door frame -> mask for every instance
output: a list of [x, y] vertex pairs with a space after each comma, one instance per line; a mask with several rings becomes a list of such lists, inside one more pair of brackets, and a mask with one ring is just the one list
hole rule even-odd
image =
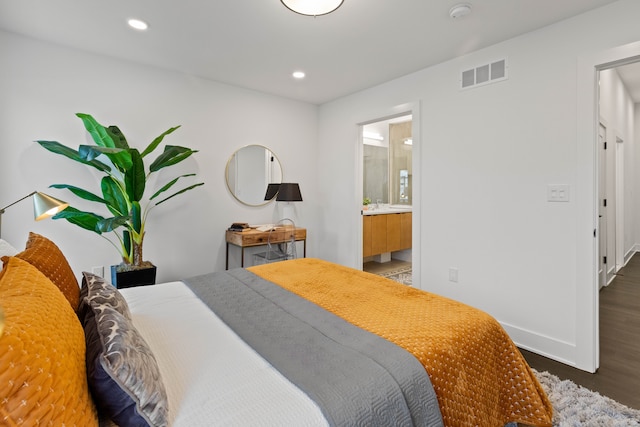
[[423, 147], [421, 135], [421, 104], [419, 100], [385, 108], [382, 108], [375, 112], [367, 114], [361, 120], [357, 120], [355, 124], [357, 135], [355, 146], [356, 172], [355, 185], [356, 205], [361, 208], [354, 210], [355, 214], [352, 219], [356, 233], [354, 233], [357, 258], [361, 270], [363, 257], [362, 244], [363, 238], [361, 205], [363, 197], [363, 148], [362, 127], [368, 124], [391, 119], [405, 115], [412, 115], [412, 137], [414, 142], [412, 148], [412, 169], [413, 173], [412, 188], [412, 278], [413, 286], [420, 288], [421, 280], [421, 268], [420, 264], [421, 254], [421, 198], [421, 170]]
[[607, 144], [607, 137], [608, 125], [601, 117], [598, 124], [598, 139], [597, 143], [598, 161], [598, 167], [597, 171], [598, 181], [598, 243], [598, 288], [601, 289], [607, 285], [608, 269], [608, 262], [604, 261], [608, 254], [608, 210], [604, 203], [607, 198], [607, 149], [602, 145]]
[[615, 195], [616, 199], [615, 226], [615, 247], [614, 274], [618, 273], [625, 263], [625, 250], [624, 246], [625, 226], [625, 186], [629, 185], [625, 180], [625, 148], [624, 139], [614, 128], [614, 133], [615, 141], [614, 145], [615, 151]]
[[597, 148], [599, 117], [598, 79], [600, 71], [640, 60], [640, 42], [635, 42], [593, 53], [587, 56], [579, 57], [577, 63], [577, 137], [576, 202], [577, 206], [576, 221], [577, 230], [576, 237], [576, 323], [575, 361], [576, 367], [594, 373], [599, 366], [599, 297], [598, 260], [599, 252], [598, 243], [598, 163]]

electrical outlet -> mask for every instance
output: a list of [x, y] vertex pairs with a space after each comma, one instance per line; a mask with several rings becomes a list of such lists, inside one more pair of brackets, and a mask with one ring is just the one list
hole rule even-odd
[[104, 277], [104, 267], [102, 266], [95, 266], [91, 268], [92, 275], [93, 274], [100, 277]]
[[458, 273], [459, 273], [457, 268], [449, 268], [449, 281], [452, 282], [458, 282]]

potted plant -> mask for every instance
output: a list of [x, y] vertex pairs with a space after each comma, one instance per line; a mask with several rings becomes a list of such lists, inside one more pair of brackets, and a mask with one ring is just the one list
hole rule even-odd
[[[103, 175], [100, 182], [101, 195], [69, 184], [52, 184], [52, 188], [66, 189], [82, 199], [104, 205], [110, 216], [80, 210], [71, 206], [55, 215], [53, 219], [63, 219], [82, 228], [98, 234], [110, 242], [121, 253], [122, 261], [118, 266], [112, 266], [112, 284], [122, 287], [138, 284], [149, 284], [150, 279], [132, 279], [135, 283], [127, 283], [119, 282], [115, 274], [150, 269], [155, 283], [155, 266], [151, 263], [143, 260], [143, 245], [145, 234], [145, 224], [151, 210], [157, 206], [178, 195], [204, 184], [196, 183], [175, 191], [173, 187], [182, 178], [195, 176], [195, 173], [177, 176], [149, 197], [145, 197], [146, 184], [152, 174], [182, 161], [198, 151], [183, 147], [165, 145], [164, 150], [147, 168], [144, 163], [146, 159], [162, 142], [165, 137], [173, 132], [181, 126], [172, 127], [157, 137], [141, 152], [134, 148], [130, 147], [124, 135], [117, 126], [103, 127], [89, 114], [77, 113], [96, 145], [80, 145], [77, 151], [56, 141], [36, 141], [45, 149], [96, 169]], [[113, 233], [118, 242], [106, 237], [105, 233]]]
[[362, 204], [363, 206], [363, 210], [367, 210], [368, 209], [368, 205], [371, 203], [371, 199], [368, 197], [364, 197], [363, 200]]

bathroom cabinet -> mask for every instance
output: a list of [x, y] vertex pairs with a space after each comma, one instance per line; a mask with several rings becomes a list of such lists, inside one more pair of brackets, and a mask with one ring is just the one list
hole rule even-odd
[[412, 213], [396, 213], [369, 215], [363, 216], [363, 257], [367, 257], [389, 252], [394, 252], [411, 248], [411, 241]]

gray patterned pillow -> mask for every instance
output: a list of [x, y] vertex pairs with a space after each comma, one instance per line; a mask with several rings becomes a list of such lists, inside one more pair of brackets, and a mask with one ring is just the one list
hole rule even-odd
[[134, 326], [132, 321], [109, 304], [103, 304], [95, 300], [84, 300], [82, 317], [87, 347], [86, 353], [87, 375], [94, 400], [99, 409], [120, 427], [141, 426], [163, 427], [168, 425], [167, 416], [168, 412], [166, 391], [154, 355], [146, 342]]
[[[82, 286], [80, 292], [80, 306], [89, 303], [95, 303], [99, 305], [109, 305], [122, 314], [128, 319], [131, 319], [131, 314], [127, 302], [115, 286], [108, 282], [102, 277], [87, 272], [83, 272]], [[80, 307], [77, 312], [81, 312]]]

